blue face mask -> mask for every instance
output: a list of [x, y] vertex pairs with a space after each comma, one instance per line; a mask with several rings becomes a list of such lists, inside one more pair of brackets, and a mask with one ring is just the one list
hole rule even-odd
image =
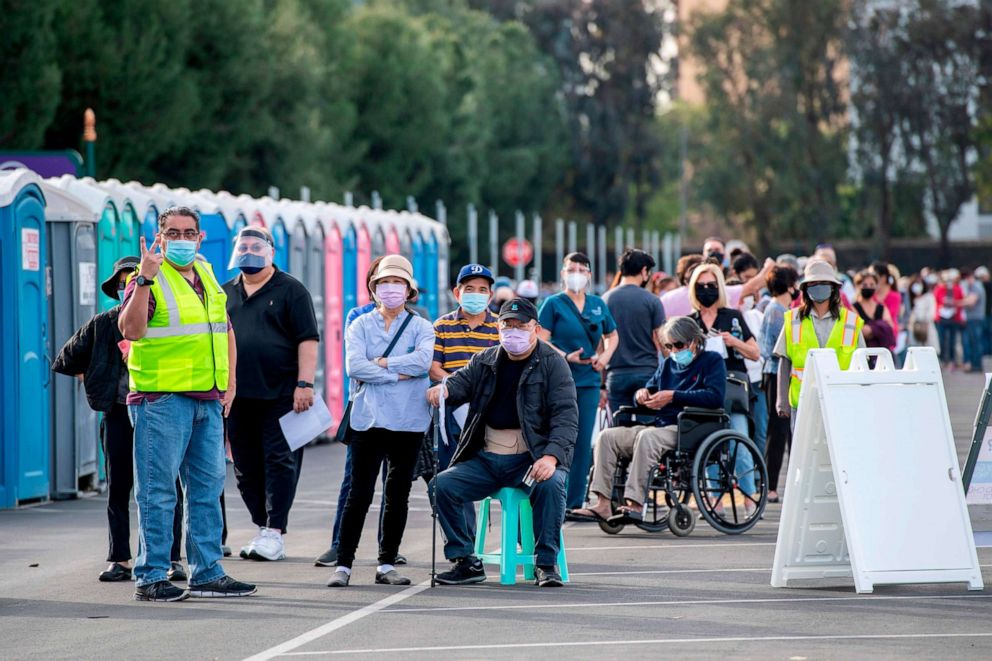
[[247, 253], [238, 257], [236, 263], [237, 267], [243, 272], [251, 275], [258, 273], [268, 265], [266, 258], [258, 255]]
[[183, 267], [187, 266], [193, 262], [196, 256], [197, 242], [184, 240], [170, 240], [167, 245], [165, 255], [166, 259], [178, 266]]
[[489, 303], [489, 295], [478, 293], [462, 293], [460, 300], [460, 305], [465, 312], [472, 315], [478, 314], [484, 311], [487, 307]]
[[682, 367], [688, 366], [694, 358], [694, 352], [689, 347], [680, 351], [672, 353], [671, 356], [678, 365]]

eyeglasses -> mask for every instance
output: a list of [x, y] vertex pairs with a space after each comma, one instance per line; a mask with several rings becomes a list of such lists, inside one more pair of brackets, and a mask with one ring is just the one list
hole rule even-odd
[[189, 229], [182, 231], [174, 229], [170, 229], [161, 233], [167, 240], [178, 240], [181, 238], [192, 241], [197, 240], [200, 236], [200, 230]]
[[670, 351], [675, 350], [680, 351], [688, 347], [689, 344], [682, 342], [679, 341], [671, 343], [664, 343], [663, 346], [666, 350]]

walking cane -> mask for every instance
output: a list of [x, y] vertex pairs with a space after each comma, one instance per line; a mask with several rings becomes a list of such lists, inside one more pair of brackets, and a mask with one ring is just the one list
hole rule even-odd
[[433, 521], [432, 540], [431, 588], [436, 587], [436, 550], [438, 521], [437, 500], [437, 486], [436, 481], [438, 474], [438, 457], [440, 426], [440, 407], [433, 410], [432, 456], [433, 487], [431, 500], [432, 508], [432, 517]]

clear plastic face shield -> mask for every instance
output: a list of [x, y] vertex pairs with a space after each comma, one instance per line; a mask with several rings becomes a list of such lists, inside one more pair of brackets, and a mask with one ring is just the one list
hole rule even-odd
[[261, 231], [251, 228], [245, 228], [239, 234], [234, 244], [228, 270], [239, 269], [244, 273], [251, 275], [256, 273], [273, 264], [274, 247], [267, 236]]

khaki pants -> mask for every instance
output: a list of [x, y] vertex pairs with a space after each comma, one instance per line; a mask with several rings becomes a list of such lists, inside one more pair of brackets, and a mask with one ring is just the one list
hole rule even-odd
[[600, 434], [595, 451], [595, 467], [591, 488], [594, 492], [610, 497], [613, 489], [613, 481], [618, 461], [622, 457], [631, 459], [625, 489], [626, 498], [643, 504], [647, 491], [649, 475], [652, 468], [665, 452], [676, 449], [678, 436], [677, 427], [673, 425], [665, 427], [641, 426], [610, 428]]

